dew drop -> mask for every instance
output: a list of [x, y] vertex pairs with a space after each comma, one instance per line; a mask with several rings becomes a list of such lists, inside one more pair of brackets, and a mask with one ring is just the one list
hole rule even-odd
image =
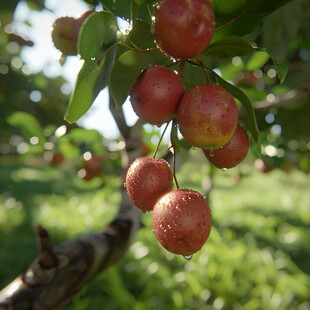
[[124, 182], [123, 186], [126, 187], [126, 183]]
[[95, 57], [91, 57], [91, 60], [95, 60], [96, 58]]
[[194, 255], [187, 255], [183, 256], [186, 260], [191, 260], [193, 256]]
[[152, 233], [155, 234], [154, 229], [152, 229]]
[[196, 150], [197, 149], [193, 146], [192, 145], [192, 150]]
[[221, 168], [220, 170], [223, 172], [227, 171], [229, 169], [225, 168]]

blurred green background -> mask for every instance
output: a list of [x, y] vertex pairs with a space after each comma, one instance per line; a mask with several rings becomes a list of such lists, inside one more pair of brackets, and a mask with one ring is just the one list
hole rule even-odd
[[[309, 242], [310, 228], [310, 177], [294, 168], [290, 173], [277, 169], [265, 174], [257, 171], [247, 162], [240, 167], [225, 172], [217, 171], [213, 179], [213, 189], [208, 197], [214, 223], [210, 237], [203, 249], [190, 260], [171, 254], [163, 249], [152, 232], [151, 213], [144, 214], [142, 220], [144, 225], [128, 252], [119, 263], [98, 276], [76, 296], [68, 309], [101, 309], [103, 304], [107, 309], [297, 309], [304, 310], [309, 309], [310, 283], [310, 246]], [[58, 168], [39, 168], [20, 166], [1, 166], [0, 183], [2, 191], [0, 198], [0, 244], [0, 287], [5, 285], [27, 267], [37, 254], [35, 235], [36, 225], [40, 224], [47, 229], [56, 244], [106, 226], [117, 211], [120, 195], [118, 190], [122, 180], [117, 176], [109, 176], [103, 184], [98, 178], [86, 183], [71, 172]], [[189, 187], [202, 192], [209, 179], [209, 168], [199, 150], [191, 150], [191, 161], [182, 165], [177, 175], [182, 187]]]
[[[275, 309], [310, 310], [310, 304], [310, 109], [309, 73], [310, 65], [310, 3], [306, 0], [293, 0], [279, 10], [265, 18], [261, 24], [247, 39], [268, 48], [279, 62], [290, 65], [286, 81], [280, 86], [276, 78], [274, 65], [266, 53], [258, 52], [248, 56], [224, 59], [209, 57], [210, 66], [218, 69], [222, 76], [240, 87], [249, 97], [254, 104], [262, 146], [262, 157], [258, 159], [254, 147], [240, 166], [224, 172], [212, 168], [199, 149], [182, 150], [178, 156], [178, 180], [181, 187], [189, 187], [207, 195], [213, 217], [213, 228], [209, 239], [203, 249], [190, 260], [169, 253], [161, 247], [152, 231], [151, 214], [143, 214], [143, 225], [135, 240], [122, 260], [98, 276], [75, 297], [68, 309], [115, 309], [119, 310], [170, 309], [194, 310], [221, 309]], [[27, 268], [37, 254], [36, 227], [40, 224], [49, 232], [55, 244], [89, 233], [106, 226], [118, 211], [122, 182], [120, 153], [125, 145], [118, 138], [112, 139], [93, 129], [87, 129], [65, 123], [63, 117], [70, 94], [67, 80], [61, 75], [55, 77], [43, 71], [32, 72], [23, 55], [36, 46], [19, 31], [21, 24], [29, 30], [33, 27], [34, 20], [16, 20], [16, 9], [22, 4], [38, 14], [45, 14], [50, 2], [41, 1], [8, 1], [1, 5], [0, 54], [0, 289], [6, 285]], [[161, 134], [155, 126], [145, 125], [142, 130], [142, 155], [152, 154]], [[71, 59], [61, 59], [64, 67]], [[161, 156], [167, 146], [163, 145], [159, 152]], [[240, 117], [246, 126], [246, 118]]]

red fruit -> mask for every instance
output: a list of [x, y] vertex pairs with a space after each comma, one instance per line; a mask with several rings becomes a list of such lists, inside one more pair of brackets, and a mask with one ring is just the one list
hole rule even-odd
[[184, 87], [178, 75], [173, 71], [167, 68], [160, 66], [157, 66], [144, 70], [131, 89], [130, 94], [132, 107], [136, 114], [145, 121], [159, 126], [169, 121], [175, 117], [177, 107], [184, 92]]
[[64, 160], [65, 159], [63, 154], [60, 152], [58, 152], [54, 154], [51, 162], [51, 165], [56, 166], [61, 164]]
[[214, 150], [203, 150], [205, 155], [212, 164], [218, 168], [222, 169], [226, 168], [226, 169], [234, 167], [238, 165], [246, 156], [248, 152], [249, 146], [249, 139], [247, 133], [240, 124], [238, 125], [233, 136], [226, 145], [221, 148]]
[[208, 83], [198, 85], [190, 89], [183, 97], [178, 108], [178, 120], [180, 132], [188, 142], [197, 147], [204, 149], [216, 149], [227, 144], [233, 135], [238, 123], [238, 110], [237, 105], [233, 97], [223, 88], [215, 84]]
[[76, 19], [75, 18], [73, 33], [73, 38], [76, 45], [77, 45], [78, 37], [80, 29], [83, 23], [89, 15], [95, 12], [94, 10], [90, 10], [85, 12], [81, 15], [81, 16]]
[[200, 193], [192, 190], [184, 189], [177, 189], [168, 193], [159, 200], [155, 206], [153, 212], [153, 227], [155, 235], [164, 248], [173, 253], [185, 256], [191, 255], [200, 250], [208, 238], [211, 230], [212, 222], [211, 212], [208, 204]]
[[104, 175], [104, 172], [102, 166], [102, 162], [104, 161], [104, 157], [96, 155], [92, 155], [92, 156], [90, 159], [85, 162], [84, 166], [85, 174], [83, 177], [84, 180], [88, 181], [98, 176], [99, 177]]
[[268, 173], [272, 171], [273, 169], [272, 164], [266, 160], [264, 159], [259, 158], [254, 161], [254, 168], [258, 171], [264, 173]]
[[53, 42], [56, 48], [60, 50], [64, 55], [76, 55], [77, 52], [76, 47], [76, 43], [73, 38], [73, 31], [75, 20], [73, 17], [60, 17], [54, 21], [52, 28], [52, 32], [51, 34]]
[[154, 37], [157, 44], [166, 54], [178, 59], [187, 59], [198, 55], [204, 51], [211, 41], [214, 31], [214, 12], [211, 4], [209, 0], [166, 0], [161, 2], [159, 6], [155, 7], [154, 12], [155, 21], [154, 22]]
[[145, 157], [141, 157], [134, 161], [129, 168], [126, 177], [126, 186], [127, 192], [132, 202], [140, 209], [144, 212], [153, 210], [155, 204], [163, 195], [172, 189], [173, 179], [171, 170], [167, 162], [162, 159], [153, 159]]

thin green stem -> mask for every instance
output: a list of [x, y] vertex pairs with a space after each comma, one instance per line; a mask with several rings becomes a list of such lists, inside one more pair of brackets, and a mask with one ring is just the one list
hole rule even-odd
[[170, 122], [168, 122], [165, 127], [163, 132], [158, 143], [153, 155], [153, 159], [155, 159], [156, 155], [162, 140], [165, 133], [167, 129]]
[[173, 130], [176, 125], [177, 127], [177, 120], [176, 117], [173, 121], [171, 130], [170, 135], [170, 139], [173, 150], [173, 171], [172, 169], [173, 176], [177, 189], [179, 189], [179, 185], [176, 176], [176, 146], [174, 138]]
[[209, 79], [206, 68], [203, 61], [199, 56], [198, 59], [199, 63], [203, 69], [203, 71], [207, 81], [207, 83], [209, 83]]

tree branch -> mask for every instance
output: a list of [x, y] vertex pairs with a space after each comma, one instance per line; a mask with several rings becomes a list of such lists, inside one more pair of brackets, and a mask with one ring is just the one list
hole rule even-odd
[[[53, 246], [46, 230], [39, 226], [38, 233], [39, 252], [38, 256], [24, 273], [20, 275], [3, 289], [0, 293], [0, 310], [29, 309], [35, 310], [64, 309], [71, 301], [74, 295], [95, 276], [119, 260], [126, 251], [129, 245], [135, 236], [137, 231], [141, 225], [140, 218], [141, 213], [131, 202], [123, 185], [124, 179], [120, 187], [121, 196], [122, 196], [119, 213], [109, 225], [106, 229], [64, 243], [57, 246]], [[122, 159], [123, 163], [123, 177], [124, 177], [129, 164], [134, 160], [141, 155], [140, 147], [136, 148], [128, 148], [127, 145], [136, 145], [136, 140], [141, 141], [141, 124], [139, 121], [130, 131], [129, 136], [125, 139], [126, 149], [123, 153]]]

